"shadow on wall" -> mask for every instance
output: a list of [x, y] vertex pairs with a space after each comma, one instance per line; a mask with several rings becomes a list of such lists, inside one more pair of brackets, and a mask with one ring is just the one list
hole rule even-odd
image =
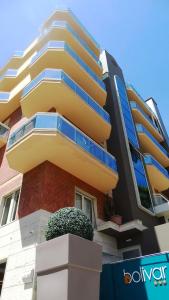
[[50, 214], [50, 213], [44, 210], [39, 210], [35, 212], [25, 217], [24, 217], [19, 220], [19, 225], [20, 229], [21, 239], [22, 248], [32, 245], [36, 245], [38, 243], [45, 241], [45, 236], [44, 234], [45, 230]]
[[101, 275], [100, 296], [100, 300], [130, 300], [134, 299], [141, 300], [151, 300], [168, 299], [169, 291], [169, 253], [161, 254], [147, 256], [134, 259], [128, 260], [113, 264], [107, 264], [103, 266], [103, 270]]

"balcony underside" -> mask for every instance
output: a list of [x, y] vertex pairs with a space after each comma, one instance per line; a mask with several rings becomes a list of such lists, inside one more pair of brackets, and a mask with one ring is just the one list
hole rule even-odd
[[64, 41], [71, 46], [71, 47], [85, 62], [100, 78], [102, 75], [102, 70], [98, 63], [94, 60], [88, 52], [73, 36], [66, 28], [53, 27], [45, 37], [39, 42], [38, 46], [39, 50], [41, 46], [42, 48], [44, 44], [49, 41], [52, 40]]
[[153, 165], [148, 165], [146, 164], [147, 171], [149, 179], [151, 186], [160, 192], [165, 190], [169, 188], [169, 178], [163, 174], [160, 170]]
[[21, 104], [23, 114], [28, 118], [32, 116], [39, 111], [44, 112], [48, 112], [51, 108], [55, 108], [57, 112], [63, 115], [84, 132], [89, 136], [99, 143], [104, 141], [109, 138], [111, 127], [110, 123], [106, 122], [103, 118], [86, 103], [62, 81], [54, 82], [47, 80], [48, 81], [43, 81], [38, 85], [29, 93], [22, 99]]
[[40, 72], [47, 68], [56, 69], [62, 69], [77, 83], [95, 100], [102, 106], [105, 104], [106, 98], [106, 92], [79, 64], [76, 60], [71, 57], [67, 52], [62, 49], [51, 49], [44, 52], [30, 67], [30, 73], [32, 78], [36, 77]]
[[144, 230], [148, 228], [144, 226], [141, 221], [137, 220], [134, 220], [121, 225], [118, 225], [113, 222], [109, 221], [105, 222], [98, 227], [97, 229], [98, 231], [111, 236], [115, 237], [126, 238], [124, 239], [131, 237], [131, 235], [136, 234], [143, 231]]
[[20, 97], [18, 94], [16, 97], [12, 98], [7, 101], [1, 101], [0, 99], [0, 119], [1, 123], [3, 121], [15, 111], [20, 105]]
[[154, 129], [156, 128], [152, 126], [154, 125], [151, 125], [151, 124], [144, 116], [137, 108], [132, 108], [132, 114], [134, 119], [136, 123], [140, 123], [146, 127], [149, 131], [159, 142], [163, 141], [163, 138], [158, 131], [158, 130]]
[[5, 101], [1, 94], [1, 91], [0, 94], [0, 122], [4, 121], [7, 117], [11, 115], [19, 106], [20, 108], [20, 101], [22, 93], [23, 88], [30, 82], [30, 78], [28, 75], [24, 80], [19, 83], [19, 85], [14, 88], [8, 95], [9, 96], [5, 96]]
[[159, 163], [163, 166], [165, 167], [169, 166], [169, 157], [164, 153], [163, 153], [161, 149], [157, 146], [156, 145], [145, 133], [142, 133], [138, 132], [138, 134], [141, 146], [144, 153], [149, 153], [156, 158]]
[[12, 77], [4, 76], [0, 81], [0, 90], [8, 92], [12, 90], [17, 83], [18, 81], [18, 77], [16, 76], [17, 77]]
[[94, 187], [100, 191], [105, 193], [112, 189], [116, 186], [118, 180], [118, 176], [116, 172], [110, 169], [94, 158], [82, 149], [61, 134], [57, 132], [33, 132], [31, 133], [7, 151], [7, 157], [10, 168], [17, 170], [18, 172], [25, 173], [32, 169], [40, 164], [45, 161], [49, 161], [75, 176], [81, 180]]
[[43, 27], [44, 28], [48, 28], [53, 21], [59, 20], [63, 21], [67, 21], [71, 26], [78, 34], [89, 46], [98, 58], [100, 54], [100, 49], [98, 45], [95, 44], [89, 36], [85, 32], [81, 25], [81, 24], [78, 23], [78, 20], [76, 20], [73, 14], [70, 10], [57, 10], [45, 23]]

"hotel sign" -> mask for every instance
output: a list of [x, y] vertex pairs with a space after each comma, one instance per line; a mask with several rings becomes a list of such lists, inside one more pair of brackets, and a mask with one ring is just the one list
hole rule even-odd
[[169, 253], [162, 253], [160, 254], [147, 256], [111, 264], [107, 264], [103, 266], [103, 271], [101, 277], [101, 281], [100, 300], [120, 300], [125, 299], [129, 300], [134, 299], [141, 300], [145, 299], [148, 300], [152, 300], [169, 299]]

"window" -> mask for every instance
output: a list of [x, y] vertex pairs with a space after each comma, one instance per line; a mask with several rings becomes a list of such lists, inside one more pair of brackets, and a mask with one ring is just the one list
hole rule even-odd
[[130, 145], [131, 156], [132, 158], [135, 175], [139, 193], [141, 204], [143, 207], [153, 213], [153, 208], [151, 196], [149, 189], [147, 178], [145, 171], [144, 165], [141, 157], [140, 153], [137, 151]]
[[93, 225], [94, 228], [96, 224], [95, 223], [94, 203], [94, 199], [93, 198], [81, 193], [82, 192], [76, 192], [75, 202], [75, 206], [83, 211], [88, 217], [91, 221]]
[[119, 104], [121, 108], [122, 114], [122, 118], [123, 118], [126, 131], [128, 139], [130, 142], [135, 148], [139, 148], [139, 145], [135, 127], [131, 111], [131, 109], [128, 98], [124, 82], [122, 80], [119, 76], [115, 75], [114, 77], [116, 89], [119, 101]]
[[4, 276], [6, 267], [6, 262], [2, 263], [0, 265], [0, 297], [1, 295], [2, 288]]
[[134, 258], [141, 256], [141, 250], [139, 246], [137, 247], [132, 246], [134, 247], [130, 247], [122, 250], [122, 255], [124, 260]]
[[18, 208], [19, 194], [20, 190], [18, 190], [5, 197], [4, 198], [2, 204], [2, 212], [0, 220], [0, 225], [2, 226], [15, 220], [16, 216], [17, 208]]

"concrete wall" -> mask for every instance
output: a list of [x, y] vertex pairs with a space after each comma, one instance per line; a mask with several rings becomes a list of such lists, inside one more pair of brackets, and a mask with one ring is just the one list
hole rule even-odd
[[161, 252], [165, 251], [169, 251], [169, 223], [166, 223], [155, 227], [155, 231], [159, 247], [159, 248]]
[[[6, 270], [2, 292], [1, 300], [36, 300], [35, 284], [34, 280], [24, 283], [23, 277], [27, 278], [31, 275], [31, 271], [35, 269], [35, 259], [36, 245], [44, 241], [45, 240], [44, 235], [45, 228], [49, 218], [50, 213], [44, 210], [39, 210], [19, 220], [13, 222], [0, 228], [0, 262], [8, 261], [7, 262]], [[107, 235], [95, 231], [94, 240], [103, 247], [104, 254], [106, 253], [109, 258], [109, 261], [114, 261], [118, 257], [118, 252], [117, 248], [116, 239]], [[103, 254], [103, 260], [105, 263], [105, 257]]]
[[23, 277], [28, 277], [32, 269], [34, 272], [35, 260], [36, 244], [44, 241], [44, 229], [50, 214], [47, 211], [40, 210], [20, 220], [15, 221], [11, 223], [0, 228], [0, 262], [7, 261], [6, 272], [5, 274], [3, 287], [2, 291], [1, 300], [33, 300], [33, 287], [34, 281], [27, 283], [23, 283]]

